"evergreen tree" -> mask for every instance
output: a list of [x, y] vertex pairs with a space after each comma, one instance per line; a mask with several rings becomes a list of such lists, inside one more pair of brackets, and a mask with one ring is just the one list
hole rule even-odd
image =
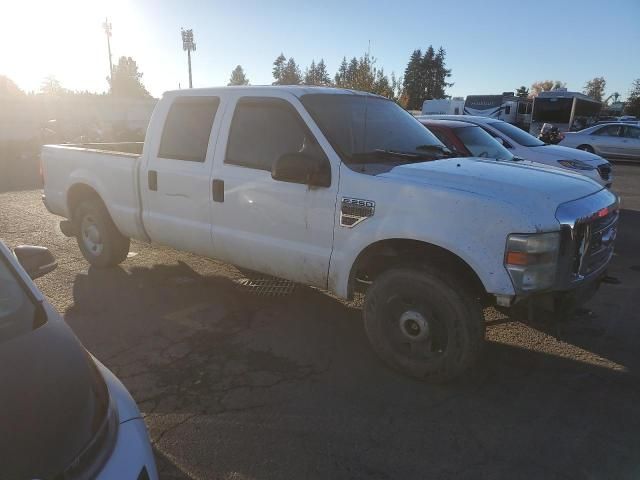
[[419, 103], [418, 109], [422, 108], [422, 103], [427, 99], [440, 98], [433, 95], [436, 87], [437, 78], [436, 67], [437, 69], [436, 60], [436, 54], [431, 44], [429, 45], [423, 57], [421, 65], [421, 70], [419, 76], [419, 80], [418, 84], [420, 88], [420, 91], [424, 92], [423, 96]]
[[143, 75], [138, 69], [137, 62], [130, 57], [121, 56], [119, 60], [118, 64], [114, 66], [113, 74], [110, 80], [110, 93], [115, 96], [130, 97], [150, 97], [150, 95], [142, 83], [141, 79]]
[[334, 80], [336, 87], [341, 88], [346, 88], [347, 75], [348, 69], [348, 64], [345, 56], [343, 59], [339, 68], [335, 75]]
[[231, 86], [236, 86], [247, 85], [249, 84], [249, 80], [246, 76], [244, 71], [241, 65], [237, 65], [235, 69], [232, 71], [230, 79], [228, 85]]
[[439, 99], [445, 97], [446, 88], [450, 87], [454, 84], [446, 81], [451, 75], [451, 69], [447, 69], [445, 60], [446, 58], [446, 52], [443, 47], [440, 47], [434, 58], [432, 75], [434, 80], [431, 86], [432, 90], [427, 93], [427, 98]]
[[283, 76], [280, 85], [297, 85], [302, 83], [302, 76], [299, 68], [292, 56], [287, 62], [284, 68], [283, 72]]
[[422, 99], [424, 95], [424, 91], [422, 83], [421, 68], [423, 61], [421, 49], [418, 49], [413, 51], [408, 64], [405, 70], [403, 84], [406, 97], [406, 108], [410, 110], [415, 110], [421, 108], [422, 104]]
[[529, 89], [524, 86], [520, 86], [516, 91], [516, 96], [522, 98], [527, 98], [529, 95]]
[[304, 85], [318, 85], [317, 71], [317, 67], [313, 59], [310, 65], [305, 71], [304, 80]]
[[275, 80], [272, 85], [280, 85], [283, 78], [283, 73], [286, 63], [286, 58], [282, 52], [276, 59], [273, 64], [272, 74]]
[[316, 67], [316, 73], [318, 85], [329, 86], [331, 85], [331, 79], [328, 72], [324, 59], [321, 58]]
[[357, 57], [353, 57], [349, 63], [347, 70], [345, 86], [346, 88], [355, 89], [358, 82], [358, 71], [359, 65]]
[[384, 73], [384, 69], [381, 68], [375, 72], [375, 78], [373, 88], [373, 93], [392, 99], [395, 99], [395, 93], [393, 90], [392, 84], [389, 79]]

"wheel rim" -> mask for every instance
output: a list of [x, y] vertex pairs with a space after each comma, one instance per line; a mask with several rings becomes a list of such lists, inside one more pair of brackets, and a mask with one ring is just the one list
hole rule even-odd
[[387, 336], [393, 349], [399, 354], [416, 360], [425, 359], [430, 359], [444, 355], [447, 349], [449, 337], [448, 327], [442, 319], [419, 298], [411, 296], [403, 296], [397, 295], [389, 298], [385, 311]]
[[90, 214], [83, 217], [81, 224], [80, 232], [83, 244], [88, 251], [94, 256], [98, 256], [102, 254], [104, 246], [98, 225], [94, 218]]

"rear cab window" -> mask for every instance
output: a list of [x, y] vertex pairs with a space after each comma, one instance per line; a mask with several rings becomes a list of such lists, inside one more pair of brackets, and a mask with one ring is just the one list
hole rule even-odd
[[168, 159], [203, 163], [206, 159], [206, 155], [213, 124], [220, 102], [219, 97], [191, 96], [186, 96], [174, 99], [169, 111], [163, 129], [158, 153], [158, 157]]

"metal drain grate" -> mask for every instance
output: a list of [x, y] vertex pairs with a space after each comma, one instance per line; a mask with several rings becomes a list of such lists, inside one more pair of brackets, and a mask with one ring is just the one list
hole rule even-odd
[[243, 278], [236, 280], [236, 283], [241, 290], [252, 293], [257, 295], [274, 297], [290, 295], [296, 289], [296, 284], [287, 280], [272, 278]]

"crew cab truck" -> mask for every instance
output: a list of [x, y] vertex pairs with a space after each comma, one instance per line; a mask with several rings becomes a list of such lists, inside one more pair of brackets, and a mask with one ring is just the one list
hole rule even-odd
[[224, 261], [239, 267], [327, 290], [344, 299], [364, 291], [363, 321], [372, 347], [390, 366], [407, 374], [432, 381], [446, 381], [463, 373], [478, 360], [484, 340], [483, 306], [489, 301], [506, 309], [523, 302], [574, 303], [593, 294], [612, 256], [618, 215], [618, 197], [588, 178], [555, 169], [475, 158], [451, 158], [451, 152], [419, 122], [393, 102], [374, 95], [346, 90], [311, 87], [230, 87], [166, 92], [154, 110], [141, 152], [135, 154], [136, 145], [43, 146], [44, 201], [50, 212], [67, 218], [60, 223], [64, 233], [75, 235], [84, 257], [95, 267], [108, 267], [126, 260], [130, 238], [169, 246]]

